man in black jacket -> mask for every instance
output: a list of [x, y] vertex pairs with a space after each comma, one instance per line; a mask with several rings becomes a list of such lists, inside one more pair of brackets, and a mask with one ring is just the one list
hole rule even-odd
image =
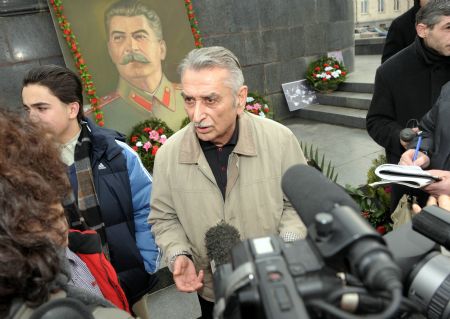
[[441, 177], [442, 180], [429, 185], [424, 188], [426, 192], [434, 196], [446, 195], [450, 195], [450, 131], [448, 128], [448, 124], [450, 117], [450, 81], [442, 89], [441, 94], [435, 105], [422, 119], [420, 123], [420, 128], [422, 131], [422, 141], [416, 161], [412, 162], [415, 151], [416, 141], [410, 145], [410, 149], [403, 153], [400, 162], [403, 165], [416, 165], [424, 168], [433, 169], [429, 171], [432, 175]]
[[[450, 26], [450, 2], [433, 0], [418, 11], [416, 26], [418, 36], [412, 44], [381, 65], [376, 72], [374, 95], [366, 119], [368, 133], [377, 143], [385, 148], [388, 163], [397, 163], [405, 149], [401, 144], [399, 136], [400, 132], [407, 124], [410, 119], [420, 119], [432, 106], [438, 97], [442, 86], [450, 79], [450, 34], [448, 30]], [[391, 202], [391, 212], [396, 206], [398, 201], [405, 191], [394, 187]], [[423, 200], [427, 196], [422, 194]]]
[[430, 0], [414, 0], [414, 5], [407, 11], [392, 21], [387, 34], [381, 60], [382, 64], [389, 58], [409, 45], [414, 42], [416, 35], [416, 30], [415, 25], [416, 19], [416, 15], [420, 8], [424, 6]]

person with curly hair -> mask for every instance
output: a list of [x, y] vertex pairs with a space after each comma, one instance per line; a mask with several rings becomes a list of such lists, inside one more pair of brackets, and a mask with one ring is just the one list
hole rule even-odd
[[[72, 301], [78, 306], [87, 305], [100, 308], [95, 313], [109, 314], [113, 318], [131, 318], [126, 312], [116, 309], [104, 299], [83, 290], [67, 284], [70, 271], [64, 254], [68, 241], [68, 226], [63, 208], [60, 204], [70, 188], [63, 163], [59, 160], [59, 153], [51, 136], [29, 120], [23, 118], [16, 114], [8, 113], [0, 110], [0, 278], [0, 317], [19, 318], [37, 310], [39, 306], [48, 304], [49, 300], [60, 299], [66, 302]], [[69, 314], [76, 309], [63, 308]]]

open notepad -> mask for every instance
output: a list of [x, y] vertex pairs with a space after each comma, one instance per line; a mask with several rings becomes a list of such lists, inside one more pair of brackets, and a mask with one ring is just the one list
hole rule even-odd
[[368, 184], [371, 186], [375, 186], [393, 183], [415, 188], [420, 188], [428, 185], [436, 181], [440, 181], [440, 178], [432, 175], [418, 166], [409, 166], [390, 164], [384, 164], [379, 166], [375, 170], [375, 174], [381, 178], [381, 181]]

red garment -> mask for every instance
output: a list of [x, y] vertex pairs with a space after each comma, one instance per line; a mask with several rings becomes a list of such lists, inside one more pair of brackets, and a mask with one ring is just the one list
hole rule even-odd
[[130, 313], [129, 305], [124, 292], [120, 286], [118, 277], [114, 269], [111, 264], [102, 252], [101, 243], [99, 235], [93, 230], [78, 231], [78, 230], [71, 229], [69, 235], [69, 249], [73, 251], [87, 266], [95, 279], [104, 297], [113, 304], [119, 308], [124, 310]]

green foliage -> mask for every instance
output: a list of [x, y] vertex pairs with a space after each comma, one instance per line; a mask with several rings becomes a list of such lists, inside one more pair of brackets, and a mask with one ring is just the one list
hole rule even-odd
[[306, 78], [309, 83], [315, 90], [320, 91], [333, 91], [337, 89], [338, 85], [346, 80], [347, 72], [346, 68], [336, 59], [332, 57], [323, 56], [317, 60], [312, 62], [309, 66], [306, 72]]
[[358, 203], [361, 208], [361, 215], [368, 220], [371, 225], [381, 233], [384, 233], [391, 230], [392, 228], [390, 217], [390, 197], [391, 187], [390, 185], [376, 188], [370, 187], [368, 184], [381, 180], [374, 172], [379, 165], [386, 163], [386, 159], [384, 155], [381, 155], [372, 161], [372, 165], [369, 169], [367, 175], [367, 184], [361, 187], [356, 188], [349, 185], [345, 186], [347, 193]]
[[335, 172], [335, 168], [329, 160], [327, 165], [326, 163], [324, 153], [320, 158], [318, 148], [313, 146], [312, 144], [308, 145], [307, 143], [303, 143], [303, 141], [300, 141], [300, 145], [308, 164], [309, 165], [318, 169], [328, 178], [334, 182], [336, 182], [339, 174]]

